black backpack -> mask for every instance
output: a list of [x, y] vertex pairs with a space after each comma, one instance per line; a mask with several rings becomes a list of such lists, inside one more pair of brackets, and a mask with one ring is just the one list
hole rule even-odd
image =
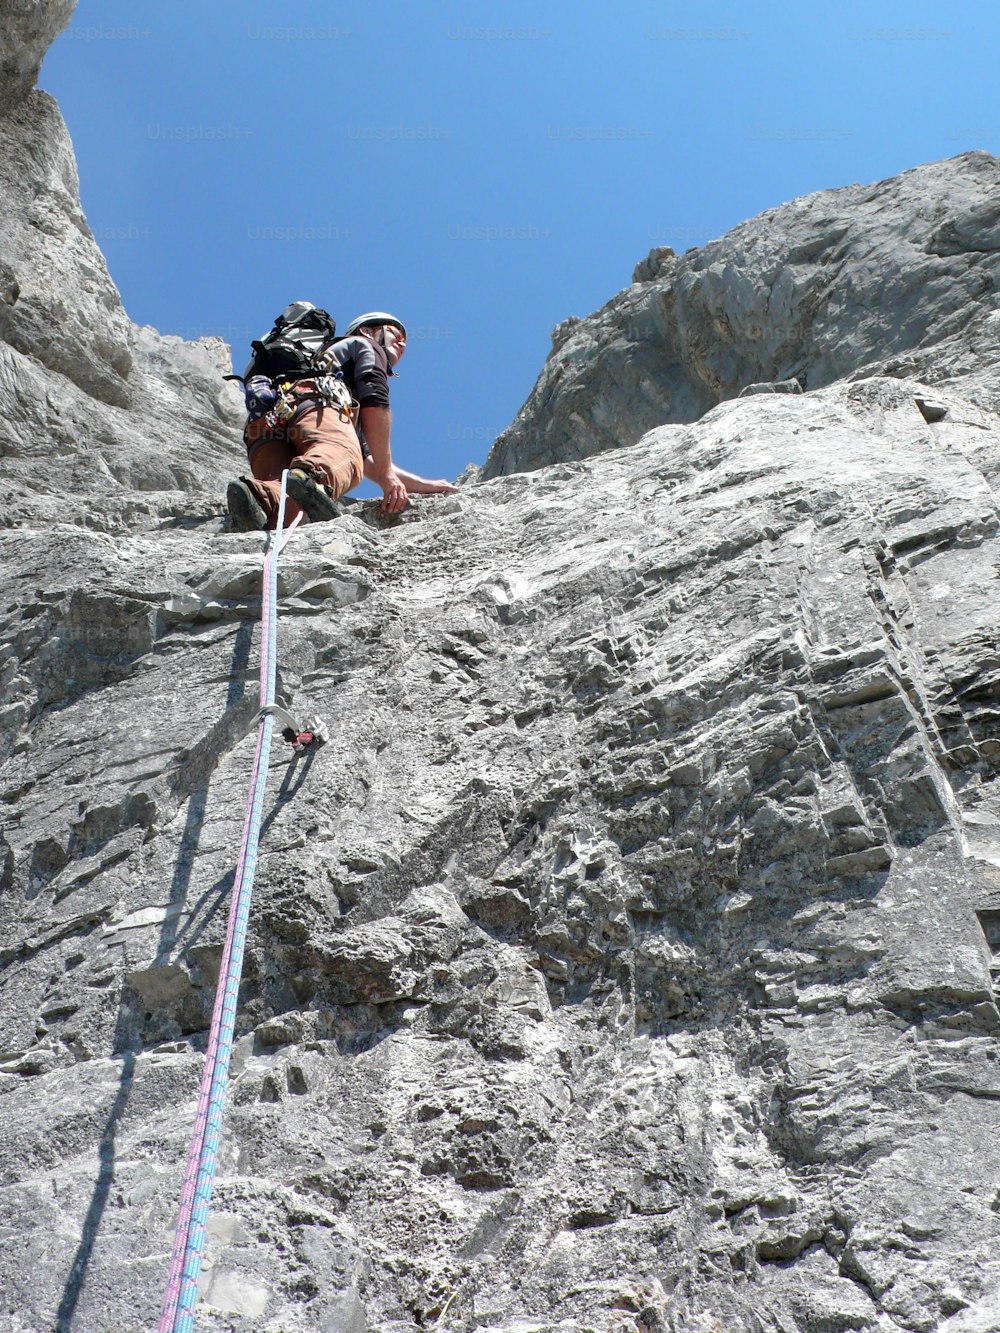
[[322, 351], [336, 336], [336, 323], [327, 312], [305, 301], [291, 303], [277, 318], [271, 331], [258, 340], [252, 341], [253, 357], [242, 378], [248, 382], [253, 376], [262, 375], [274, 380], [294, 380], [316, 374], [316, 359]]

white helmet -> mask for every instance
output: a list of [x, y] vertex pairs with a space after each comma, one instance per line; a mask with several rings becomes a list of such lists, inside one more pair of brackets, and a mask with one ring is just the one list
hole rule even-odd
[[377, 327], [387, 325], [392, 325], [400, 328], [405, 336], [406, 332], [405, 325], [397, 316], [384, 312], [372, 312], [359, 316], [352, 320], [345, 330], [343, 336], [349, 336], [356, 333], [363, 327]]

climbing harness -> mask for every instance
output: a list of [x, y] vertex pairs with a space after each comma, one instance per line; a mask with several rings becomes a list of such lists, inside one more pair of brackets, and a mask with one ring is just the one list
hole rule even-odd
[[271, 741], [275, 718], [285, 724], [283, 735], [299, 753], [328, 739], [324, 724], [316, 720], [299, 728], [292, 715], [275, 703], [277, 616], [277, 558], [300, 520], [301, 514], [284, 530], [287, 472], [282, 474], [277, 526], [264, 559], [261, 620], [260, 708], [254, 720], [259, 726], [244, 833], [234, 880], [230, 912], [194, 1126], [182, 1191], [166, 1292], [159, 1325], [159, 1333], [192, 1333], [210, 1199], [217, 1166], [218, 1152], [261, 827]]
[[[300, 413], [317, 406], [336, 408], [343, 418], [356, 422], [358, 406], [344, 380], [342, 373], [315, 376], [310, 381], [315, 384], [315, 396], [299, 396], [291, 392], [294, 386], [293, 381], [285, 379], [273, 384], [260, 375], [246, 382], [245, 391], [248, 413], [251, 419], [262, 416], [269, 426], [289, 425]], [[271, 385], [270, 395], [266, 389], [266, 385]], [[266, 399], [269, 405], [264, 407]]]

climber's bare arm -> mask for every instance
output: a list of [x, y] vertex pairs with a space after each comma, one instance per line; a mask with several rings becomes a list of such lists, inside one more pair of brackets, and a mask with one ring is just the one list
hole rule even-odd
[[[457, 487], [449, 481], [442, 479], [430, 480], [408, 471], [395, 463], [394, 471], [403, 483], [408, 493], [417, 494], [448, 494], [457, 492]], [[378, 482], [377, 472], [371, 457], [366, 457], [364, 461], [365, 478]]]

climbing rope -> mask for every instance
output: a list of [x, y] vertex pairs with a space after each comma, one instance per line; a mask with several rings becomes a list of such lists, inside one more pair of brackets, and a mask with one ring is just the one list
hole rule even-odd
[[261, 828], [270, 749], [275, 716], [288, 723], [283, 734], [299, 752], [307, 745], [325, 740], [323, 724], [313, 723], [300, 732], [286, 712], [275, 704], [277, 618], [278, 556], [302, 517], [300, 513], [284, 531], [287, 472], [282, 475], [277, 525], [264, 558], [261, 619], [260, 710], [257, 715], [258, 733], [246, 819], [233, 888], [231, 906], [195, 1120], [182, 1191], [168, 1280], [158, 1333], [192, 1333], [210, 1201], [216, 1170], [229, 1068]]

